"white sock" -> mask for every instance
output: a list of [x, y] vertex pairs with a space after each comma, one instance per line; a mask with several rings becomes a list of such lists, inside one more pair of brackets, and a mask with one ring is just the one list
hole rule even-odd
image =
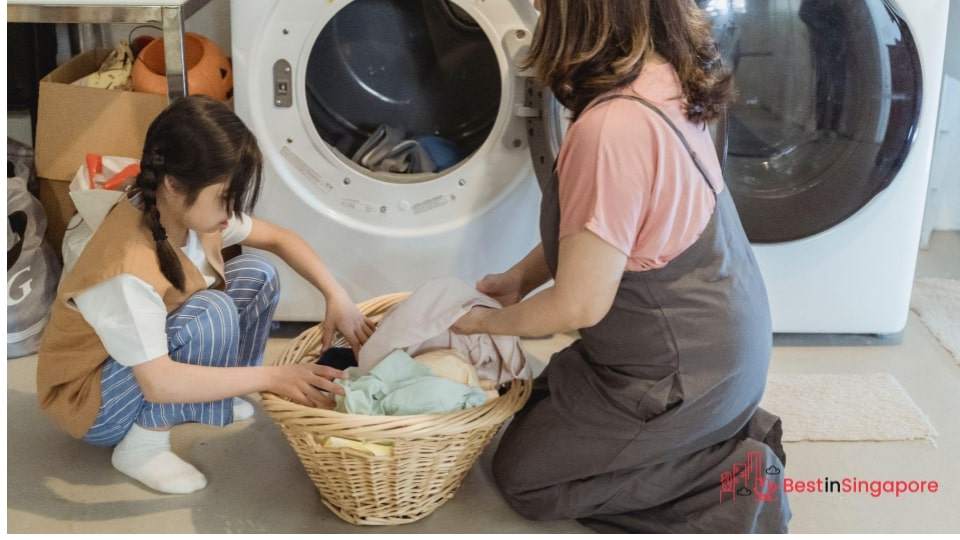
[[245, 400], [238, 397], [233, 397], [233, 421], [236, 422], [245, 420], [253, 417], [255, 412], [253, 405]]
[[112, 464], [119, 471], [160, 492], [179, 494], [191, 493], [205, 487], [207, 478], [194, 467], [180, 458], [170, 450], [170, 432], [149, 430], [134, 424], [124, 438], [116, 447], [112, 456]]

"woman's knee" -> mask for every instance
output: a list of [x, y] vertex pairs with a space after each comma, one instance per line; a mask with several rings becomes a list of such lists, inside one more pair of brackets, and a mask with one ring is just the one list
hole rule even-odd
[[542, 486], [550, 484], [551, 479], [537, 474], [536, 458], [526, 453], [520, 448], [501, 442], [494, 455], [492, 463], [492, 473], [494, 481], [504, 499], [513, 510], [528, 519], [535, 520], [543, 520], [552, 519], [552, 514], [546, 511], [551, 505], [549, 501], [545, 501], [544, 497], [549, 497], [549, 489], [545, 490]]

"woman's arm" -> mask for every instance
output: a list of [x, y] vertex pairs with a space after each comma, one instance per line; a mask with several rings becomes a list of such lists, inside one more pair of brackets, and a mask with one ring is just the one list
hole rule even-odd
[[477, 290], [486, 294], [499, 301], [503, 307], [517, 303], [533, 290], [547, 282], [551, 277], [544, 255], [542, 244], [538, 244], [522, 259], [512, 267], [503, 273], [486, 275], [477, 285]]
[[454, 331], [462, 334], [483, 333], [500, 335], [536, 336], [570, 331], [594, 326], [605, 316], [611, 307], [627, 263], [627, 256], [610, 244], [585, 230], [565, 237], [560, 241], [558, 268], [554, 285], [519, 303], [500, 309], [474, 308], [453, 326]]
[[251, 218], [253, 222], [251, 232], [241, 244], [247, 246], [272, 252], [283, 260], [295, 271], [318, 289], [323, 295], [327, 304], [324, 330], [321, 346], [324, 351], [333, 343], [335, 331], [339, 331], [347, 340], [357, 354], [360, 347], [370, 337], [375, 327], [371, 321], [362, 315], [320, 257], [305, 240], [291, 230], [257, 219]]
[[193, 403], [219, 400], [253, 392], [269, 391], [308, 406], [333, 407], [333, 401], [327, 393], [344, 394], [343, 388], [331, 380], [335, 378], [348, 379], [347, 373], [333, 368], [310, 363], [278, 366], [234, 367], [212, 367], [191, 365], [173, 361], [167, 354], [157, 358], [131, 367], [146, 400], [156, 403]]

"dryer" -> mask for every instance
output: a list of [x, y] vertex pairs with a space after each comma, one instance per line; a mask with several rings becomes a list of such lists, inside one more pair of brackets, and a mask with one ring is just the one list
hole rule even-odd
[[[530, 0], [479, 2], [467, 0], [231, 0], [232, 44], [236, 111], [256, 134], [264, 155], [264, 188], [254, 215], [297, 231], [316, 249], [354, 301], [415, 288], [430, 278], [455, 275], [470, 283], [486, 273], [504, 271], [538, 243], [539, 192], [533, 163], [552, 165], [552, 156], [530, 157], [536, 148], [554, 152], [562, 133], [530, 143], [529, 132], [546, 121], [530, 100], [542, 97], [516, 65], [528, 49], [537, 16]], [[287, 321], [314, 321], [324, 318], [323, 297], [284, 264], [278, 264], [283, 290], [275, 318]]]
[[935, 133], [946, 36], [948, 0], [903, 1], [871, 0], [701, 0], [699, 4], [710, 12], [724, 60], [734, 68], [738, 98], [728, 111], [725, 177], [758, 260], [768, 290], [775, 333], [893, 334], [903, 330], [908, 314]]

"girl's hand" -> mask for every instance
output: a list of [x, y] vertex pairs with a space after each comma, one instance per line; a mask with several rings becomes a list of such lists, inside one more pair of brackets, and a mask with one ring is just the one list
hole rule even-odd
[[359, 351], [361, 347], [369, 338], [376, 328], [374, 323], [363, 315], [356, 306], [347, 299], [336, 299], [332, 298], [327, 301], [326, 314], [321, 342], [321, 351], [327, 350], [333, 343], [338, 331], [347, 341], [353, 350], [355, 357], [359, 358]]
[[344, 395], [344, 389], [338, 384], [332, 379], [340, 379], [347, 380], [348, 376], [345, 372], [328, 366], [323, 366], [311, 363], [277, 366], [272, 369], [273, 375], [269, 391], [305, 406], [333, 409], [335, 405], [333, 394]]
[[496, 274], [488, 274], [481, 279], [475, 286], [478, 291], [487, 295], [498, 301], [504, 307], [518, 303], [523, 297], [521, 278], [510, 272]]

